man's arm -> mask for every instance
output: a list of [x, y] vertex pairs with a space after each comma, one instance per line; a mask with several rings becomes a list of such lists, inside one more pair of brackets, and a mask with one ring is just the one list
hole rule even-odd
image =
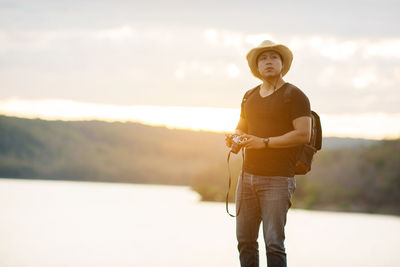
[[[240, 117], [240, 119], [238, 123], [237, 128], [235, 130], [235, 134], [242, 135], [246, 134], [247, 133], [243, 130], [241, 129], [247, 129], [247, 124], [244, 118]], [[232, 141], [229, 137], [229, 134], [225, 134], [225, 140], [227, 148], [232, 146]]]
[[245, 119], [241, 117], [240, 118], [240, 119], [237, 126], [235, 130], [235, 133], [241, 135], [245, 134], [247, 133], [243, 130], [241, 129], [247, 129], [247, 123]]
[[[309, 142], [311, 135], [311, 117], [307, 116], [303, 116], [293, 120], [292, 122], [294, 130], [291, 131], [283, 135], [274, 137], [269, 137], [268, 148], [284, 148], [297, 146], [302, 144], [306, 144]], [[242, 144], [248, 149], [260, 149], [265, 148], [265, 144], [263, 139], [267, 137], [259, 137], [246, 134], [240, 135], [248, 139]]]

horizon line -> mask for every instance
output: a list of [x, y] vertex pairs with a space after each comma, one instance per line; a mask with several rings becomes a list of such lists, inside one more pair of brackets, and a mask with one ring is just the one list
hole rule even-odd
[[[45, 118], [38, 116], [30, 116], [16, 115], [0, 113], [0, 116], [5, 116], [5, 117], [21, 119], [38, 120], [53, 122], [61, 121], [62, 122], [94, 122], [115, 123], [113, 122], [122, 123], [130, 123], [137, 124], [150, 127], [155, 127], [164, 128], [172, 130], [179, 130], [196, 132], [219, 133], [223, 134], [224, 133], [230, 133], [233, 131], [223, 131], [208, 129], [195, 129], [188, 127], [171, 126], [164, 124], [152, 124], [140, 121], [125, 119], [127, 120], [115, 119], [89, 118], [77, 118], [73, 119], [59, 118]], [[389, 140], [395, 140], [400, 139], [400, 137], [394, 137], [372, 138], [359, 136], [343, 135], [339, 135], [323, 134], [322, 138], [334, 138], [353, 139], [374, 140], [378, 141]]]
[[[179, 129], [222, 133], [233, 132], [240, 117], [240, 109], [216, 107], [185, 106], [123, 105], [100, 104], [58, 99], [26, 100], [12, 98], [0, 100], [0, 114], [29, 119], [39, 119], [53, 121], [57, 120], [66, 121], [85, 121], [96, 120], [110, 122], [134, 122], [151, 126], [159, 126], [171, 129]], [[358, 138], [379, 140], [400, 138], [400, 113], [389, 114], [380, 112], [370, 113], [320, 114], [323, 134], [327, 137]]]

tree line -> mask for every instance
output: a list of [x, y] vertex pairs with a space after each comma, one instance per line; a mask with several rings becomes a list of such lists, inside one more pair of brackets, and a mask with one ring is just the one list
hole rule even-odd
[[[129, 122], [79, 121], [49, 121], [37, 119], [25, 119], [0, 115], [0, 177], [7, 178], [44, 179], [158, 184], [187, 185], [200, 194], [204, 201], [224, 201], [228, 183], [228, 166], [226, 160], [228, 150], [225, 146], [224, 137], [222, 133], [169, 129], [162, 127], [155, 127]], [[378, 141], [344, 138], [324, 138], [324, 149], [317, 153], [310, 173], [304, 176], [297, 176], [297, 186], [292, 203], [294, 208], [340, 210], [400, 214], [400, 139]], [[230, 197], [234, 199], [236, 183], [241, 167], [241, 157], [237, 155], [232, 157], [230, 166], [233, 182]]]
[[[400, 214], [400, 139], [394, 140], [384, 140], [368, 145], [362, 146], [323, 150], [316, 153], [311, 172], [305, 175], [296, 176], [296, 190], [292, 200], [294, 208], [379, 213]], [[196, 173], [192, 186], [206, 201], [224, 201], [227, 188], [227, 180], [223, 180], [219, 177], [228, 177], [228, 163], [222, 162]], [[241, 166], [241, 159], [237, 156], [231, 164], [233, 183], [230, 201], [234, 201], [234, 193]]]

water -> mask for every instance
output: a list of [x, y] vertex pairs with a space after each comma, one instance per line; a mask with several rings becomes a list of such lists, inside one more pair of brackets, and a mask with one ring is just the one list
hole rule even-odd
[[[186, 187], [56, 181], [41, 181], [0, 179], [0, 267], [72, 266], [76, 267], [129, 266], [185, 266], [204, 267], [239, 266], [235, 235], [235, 221], [226, 214], [224, 203], [207, 203], [199, 202], [199, 196]], [[400, 266], [400, 256], [398, 249], [400, 242], [400, 217], [392, 216], [298, 210], [291, 209], [288, 214], [286, 246], [289, 266], [293, 267], [334, 266], [394, 266]], [[266, 266], [265, 251], [260, 232], [260, 266]]]

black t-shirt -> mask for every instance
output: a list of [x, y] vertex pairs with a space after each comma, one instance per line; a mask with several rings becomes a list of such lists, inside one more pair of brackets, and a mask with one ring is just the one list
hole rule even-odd
[[[269, 137], [280, 136], [290, 131], [294, 130], [292, 121], [300, 116], [311, 116], [309, 99], [300, 89], [289, 83], [285, 83], [283, 86], [267, 97], [260, 97], [260, 85], [255, 90], [242, 105], [241, 112], [241, 120], [245, 123], [238, 124], [237, 128], [248, 134], [264, 138]], [[296, 153], [300, 147], [291, 147], [289, 148], [280, 148], [246, 149], [245, 155], [244, 170], [249, 173], [257, 175], [294, 177], [295, 173]], [[292, 86], [290, 94], [290, 101], [284, 101], [289, 98], [284, 94], [288, 86]]]

